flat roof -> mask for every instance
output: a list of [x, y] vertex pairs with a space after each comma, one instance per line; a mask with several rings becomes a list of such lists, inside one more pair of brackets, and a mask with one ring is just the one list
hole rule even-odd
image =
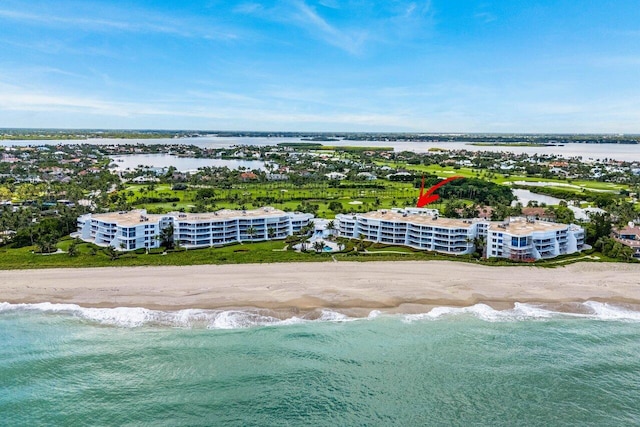
[[176, 217], [179, 220], [184, 220], [188, 221], [195, 220], [211, 220], [222, 219], [241, 218], [245, 217], [250, 218], [283, 216], [288, 214], [287, 212], [273, 208], [259, 208], [261, 209], [247, 210], [233, 210], [225, 209], [214, 212], [196, 213], [171, 212], [165, 215]]
[[141, 219], [148, 218], [150, 222], [158, 222], [165, 215], [150, 214], [146, 214], [144, 210], [132, 210], [130, 211], [110, 212], [106, 213], [92, 214], [90, 219], [93, 219], [110, 223], [117, 223], [120, 225], [127, 225], [127, 226], [139, 224], [143, 222]]
[[[489, 222], [489, 230], [501, 232], [505, 232], [510, 234], [525, 235], [534, 232], [557, 231], [567, 229], [569, 225], [565, 224], [555, 223], [543, 221], [528, 221], [523, 218], [512, 218], [508, 221], [500, 222]], [[500, 225], [507, 225], [503, 229]]]
[[456, 228], [463, 228], [467, 229], [476, 223], [488, 225], [488, 229], [495, 231], [508, 233], [516, 235], [525, 235], [534, 232], [557, 231], [567, 229], [570, 225], [543, 221], [529, 221], [524, 218], [511, 218], [507, 221], [489, 221], [477, 218], [473, 219], [462, 219], [441, 217], [437, 217], [427, 214], [415, 214], [409, 213], [405, 214], [401, 212], [382, 209], [370, 212], [351, 215], [347, 214], [343, 214], [344, 217], [354, 216], [362, 218], [383, 221], [410, 223], [418, 225], [426, 225], [435, 227]]
[[441, 217], [436, 217], [426, 214], [413, 214], [409, 213], [405, 216], [403, 213], [386, 210], [380, 210], [361, 214], [355, 214], [363, 218], [384, 221], [401, 222], [438, 227], [445, 227], [468, 228], [473, 225], [471, 220], [467, 220]]
[[[153, 223], [157, 223], [163, 218], [172, 217], [180, 221], [203, 221], [221, 219], [244, 218], [274, 217], [287, 215], [288, 213], [279, 209], [269, 208], [261, 208], [252, 210], [233, 210], [225, 209], [215, 212], [195, 213], [173, 212], [165, 214], [148, 214], [143, 210], [136, 210], [104, 213], [92, 214], [91, 218], [101, 221], [112, 223], [118, 223], [118, 225], [127, 226], [137, 225], [144, 222]], [[144, 221], [145, 217], [148, 221]]]

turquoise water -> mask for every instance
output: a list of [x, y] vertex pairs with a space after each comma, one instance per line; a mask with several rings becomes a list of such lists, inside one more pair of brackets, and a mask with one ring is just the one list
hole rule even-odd
[[580, 307], [580, 315], [562, 314], [524, 305], [500, 313], [482, 305], [460, 310], [439, 308], [426, 315], [376, 315], [356, 320], [326, 311], [315, 320], [293, 319], [282, 321], [257, 312], [187, 311], [169, 314], [136, 309], [86, 310], [73, 306], [15, 306], [0, 303], [0, 425], [260, 425], [405, 425], [640, 425], [640, 313], [591, 302]]

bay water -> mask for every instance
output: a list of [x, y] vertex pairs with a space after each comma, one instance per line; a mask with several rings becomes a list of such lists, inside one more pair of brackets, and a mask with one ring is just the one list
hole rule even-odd
[[[569, 143], [560, 145], [542, 146], [506, 146], [502, 145], [488, 146], [471, 145], [467, 142], [431, 141], [418, 142], [396, 141], [361, 141], [340, 140], [321, 143], [328, 146], [348, 146], [391, 147], [397, 152], [406, 150], [420, 153], [427, 152], [433, 148], [449, 150], [504, 152], [530, 155], [555, 155], [567, 158], [574, 157], [583, 157], [584, 160], [602, 159], [613, 159], [625, 161], [640, 161], [640, 150], [636, 144], [595, 144]], [[204, 148], [227, 148], [240, 145], [267, 146], [276, 145], [280, 143], [295, 143], [304, 142], [301, 138], [293, 137], [226, 137], [207, 136], [194, 138], [123, 139], [112, 139], [108, 138], [81, 140], [0, 140], [0, 146], [28, 146], [72, 144], [120, 145], [131, 144], [177, 144], [194, 145]]]

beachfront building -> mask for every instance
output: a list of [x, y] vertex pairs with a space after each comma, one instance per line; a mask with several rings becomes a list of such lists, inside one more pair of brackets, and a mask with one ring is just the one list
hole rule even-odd
[[157, 237], [162, 229], [172, 224], [172, 217], [168, 215], [147, 215], [146, 210], [134, 210], [99, 214], [87, 214], [80, 216], [77, 220], [77, 232], [72, 234], [72, 237], [77, 237], [85, 241], [94, 243], [99, 246], [112, 246], [119, 250], [131, 250], [141, 248], [152, 248], [159, 247], [160, 243]]
[[229, 243], [247, 241], [261, 241], [277, 239], [283, 239], [307, 226], [313, 218], [312, 214], [293, 212], [286, 212], [269, 207], [253, 210], [223, 210], [207, 213], [193, 213], [173, 212], [166, 214], [147, 214], [145, 210], [137, 210], [83, 215], [77, 219], [78, 231], [72, 235], [101, 246], [112, 246], [120, 250], [133, 250], [141, 248], [158, 248], [161, 243], [158, 238], [162, 230], [172, 227], [174, 241], [187, 248], [195, 248], [215, 246]]
[[612, 232], [614, 239], [624, 245], [630, 247], [633, 251], [633, 258], [640, 258], [640, 227], [633, 222], [629, 222], [627, 226], [622, 228], [614, 228]]
[[513, 259], [511, 260], [527, 261], [553, 258], [560, 255], [574, 253], [582, 250], [584, 245], [585, 233], [583, 228], [574, 224], [564, 224], [517, 217], [498, 222], [490, 222], [487, 229], [486, 242], [486, 256]]
[[428, 250], [457, 255], [475, 252], [474, 239], [480, 232], [477, 227], [482, 221], [455, 219], [440, 217], [436, 209], [416, 208], [395, 209], [381, 210], [365, 213], [336, 215], [338, 235], [355, 239], [362, 239], [379, 243], [395, 245], [403, 245], [419, 249]]
[[483, 219], [456, 219], [440, 217], [436, 209], [414, 208], [395, 209], [382, 210], [366, 213], [336, 215], [338, 235], [354, 239], [361, 239], [391, 245], [401, 245], [453, 255], [461, 255], [476, 252], [476, 243], [482, 243], [484, 256], [524, 260], [548, 259], [563, 254], [570, 254], [581, 250], [584, 245], [584, 229], [574, 224], [569, 225], [523, 218], [510, 218], [504, 221], [490, 221]]

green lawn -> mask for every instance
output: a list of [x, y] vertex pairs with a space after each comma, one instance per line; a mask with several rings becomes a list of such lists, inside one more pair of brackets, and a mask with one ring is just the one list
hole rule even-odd
[[[417, 165], [405, 164], [397, 165], [392, 162], [376, 162], [379, 164], [393, 167], [397, 166], [410, 170], [432, 174], [437, 176], [446, 177], [457, 175], [468, 178], [477, 177], [501, 184], [517, 181], [537, 182], [541, 182], [565, 184], [572, 184], [586, 189], [607, 190], [612, 190], [617, 191], [629, 188], [629, 185], [596, 181], [584, 180], [572, 180], [545, 178], [531, 177], [523, 175], [506, 175], [500, 172], [495, 172], [491, 178], [487, 178], [488, 171], [481, 171], [478, 173], [476, 169], [462, 167], [454, 170], [453, 166], [444, 168], [438, 164], [428, 165]], [[570, 187], [565, 188], [570, 189]]]
[[[419, 192], [412, 183], [377, 180], [372, 183], [385, 188], [345, 188], [345, 186], [364, 185], [368, 183], [343, 181], [341, 186], [333, 187], [326, 181], [297, 185], [290, 182], [240, 183], [236, 184], [230, 189], [214, 188], [214, 198], [205, 201], [199, 210], [238, 209], [254, 209], [268, 205], [287, 211], [297, 210], [303, 201], [319, 206], [315, 216], [333, 219], [337, 213], [329, 209], [330, 202], [340, 202], [343, 212], [367, 212], [373, 210], [395, 207], [414, 206]], [[418, 172], [431, 174], [442, 177], [448, 177], [456, 175], [468, 178], [475, 177], [500, 184], [509, 185], [517, 181], [549, 183], [551, 188], [557, 188], [579, 195], [584, 190], [604, 190], [616, 192], [625, 189], [630, 189], [628, 185], [584, 180], [572, 181], [516, 175], [507, 175], [497, 172], [480, 171], [464, 167], [457, 169], [435, 165], [415, 165], [379, 161], [378, 164], [404, 168]], [[194, 211], [199, 204], [196, 198], [197, 188], [173, 191], [169, 184], [156, 184], [154, 190], [149, 191], [149, 185], [133, 184], [126, 187], [124, 191], [128, 202], [135, 208], [144, 208], [151, 212]], [[150, 203], [140, 203], [142, 197], [176, 197], [180, 199], [176, 202]], [[441, 209], [446, 200], [441, 200], [433, 206]], [[580, 188], [566, 187], [566, 183]], [[535, 186], [530, 189], [535, 192]]]
[[[289, 211], [296, 210], [303, 201], [319, 206], [317, 216], [332, 219], [336, 214], [328, 208], [330, 202], [338, 202], [342, 204], [342, 210], [348, 212], [364, 212], [382, 208], [411, 205], [415, 204], [418, 192], [411, 183], [401, 183], [380, 181], [385, 188], [380, 189], [368, 188], [337, 188], [329, 187], [326, 182], [296, 186], [291, 183], [249, 183], [235, 186], [231, 189], [214, 189], [215, 197], [207, 201], [207, 210], [246, 208], [250, 209], [262, 207], [266, 205]], [[196, 197], [197, 189], [172, 191], [167, 185], [160, 185], [152, 191], [148, 191], [146, 185], [130, 185], [124, 189], [128, 201], [133, 207], [156, 211], [168, 212], [182, 209], [186, 211], [192, 210], [197, 203]], [[181, 201], [165, 203], [140, 203], [139, 200], [144, 197], [178, 197]], [[345, 182], [346, 185], [363, 184], [357, 183]]]
[[[0, 269], [28, 269], [33, 268], [82, 267], [133, 266], [180, 265], [257, 263], [305, 261], [331, 261], [330, 255], [322, 253], [299, 253], [292, 251], [281, 251], [286, 246], [283, 241], [266, 242], [243, 244], [238, 244], [217, 248], [208, 248], [178, 252], [170, 252], [165, 255], [159, 254], [137, 254], [129, 252], [123, 254], [118, 258], [112, 261], [100, 248], [92, 255], [92, 249], [96, 246], [86, 243], [77, 244], [78, 256], [70, 258], [66, 253], [45, 255], [33, 253], [34, 247], [28, 247], [17, 249], [0, 248]], [[68, 248], [72, 240], [66, 240], [59, 243], [58, 247], [64, 250]]]
[[[367, 249], [370, 253], [361, 253], [355, 252], [331, 254], [326, 253], [283, 251], [285, 247], [284, 241], [272, 241], [255, 243], [235, 244], [218, 248], [208, 248], [161, 254], [137, 254], [130, 252], [121, 254], [117, 259], [111, 260], [102, 250], [89, 243], [79, 243], [76, 247], [79, 255], [70, 258], [66, 253], [43, 255], [33, 253], [34, 247], [15, 249], [4, 247], [0, 248], [0, 269], [72, 268], [89, 267], [190, 265], [296, 262], [321, 262], [344, 261], [448, 260], [487, 265], [517, 266], [522, 264], [499, 259], [476, 260], [469, 256], [453, 256], [421, 251], [401, 246], [378, 245], [372, 244]], [[589, 254], [595, 258], [585, 258], [584, 252], [547, 261], [538, 261], [535, 265], [547, 267], [557, 267], [574, 262], [613, 262], [617, 261], [595, 253]], [[58, 248], [66, 250], [73, 240], [67, 238], [58, 243]]]

